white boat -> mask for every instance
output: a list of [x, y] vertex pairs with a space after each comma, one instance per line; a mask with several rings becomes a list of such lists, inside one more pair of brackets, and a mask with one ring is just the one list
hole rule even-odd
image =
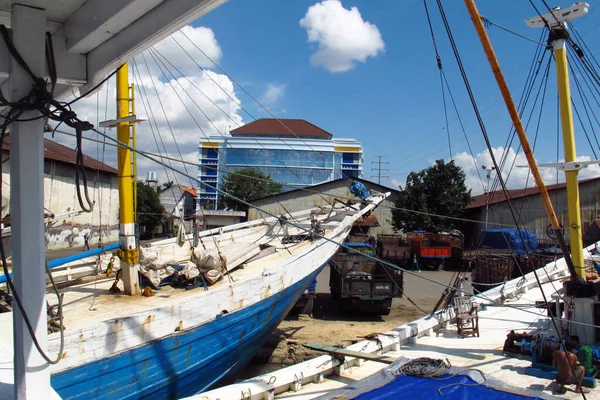
[[[63, 356], [59, 363], [51, 367], [53, 389], [64, 399], [91, 399], [178, 398], [209, 389], [217, 383], [232, 377], [249, 361], [269, 334], [284, 318], [300, 296], [334, 254], [347, 235], [354, 221], [373, 210], [387, 195], [375, 192], [364, 204], [344, 205], [337, 201], [336, 206], [293, 213], [287, 223], [278, 217], [238, 224], [199, 233], [196, 259], [207, 258], [211, 254], [226, 262], [211, 268], [223, 273], [223, 277], [212, 285], [200, 285], [191, 290], [164, 287], [151, 297], [133, 296], [109, 290], [115, 281], [114, 277], [99, 277], [61, 290], [64, 306], [64, 343]], [[190, 239], [178, 244], [174, 238], [155, 243], [141, 249], [141, 264], [152, 268], [189, 262], [193, 251]], [[49, 334], [48, 349], [51, 354], [59, 353], [61, 344], [61, 333]], [[3, 326], [10, 326], [11, 312], [0, 315]], [[2, 335], [3, 347], [10, 348], [12, 335]], [[104, 256], [102, 262], [105, 271], [110, 257]], [[6, 353], [1, 359], [6, 362]]]

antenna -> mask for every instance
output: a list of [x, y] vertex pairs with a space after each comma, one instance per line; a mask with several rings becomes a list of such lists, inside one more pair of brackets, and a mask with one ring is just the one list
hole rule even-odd
[[389, 178], [389, 176], [382, 176], [381, 173], [383, 171], [389, 171], [389, 169], [384, 169], [382, 168], [382, 164], [389, 164], [389, 162], [382, 162], [382, 158], [386, 157], [384, 156], [376, 156], [378, 159], [378, 161], [373, 161], [372, 164], [378, 164], [378, 166], [370, 169], [373, 170], [377, 170], [378, 172], [377, 176], [371, 175], [372, 179], [373, 177], [377, 177], [378, 179], [377, 183], [381, 185], [381, 179], [382, 177], [387, 178]]

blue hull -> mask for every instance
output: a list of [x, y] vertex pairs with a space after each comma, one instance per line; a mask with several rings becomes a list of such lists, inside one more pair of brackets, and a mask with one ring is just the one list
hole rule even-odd
[[64, 399], [176, 399], [208, 390], [224, 380], [233, 378], [250, 360], [259, 349], [268, 335], [284, 318], [303, 292], [321, 271], [322, 267], [298, 283], [258, 303], [230, 314], [225, 314], [211, 322], [190, 330], [136, 347], [113, 356], [79, 366], [53, 375], [51, 382], [53, 388]]

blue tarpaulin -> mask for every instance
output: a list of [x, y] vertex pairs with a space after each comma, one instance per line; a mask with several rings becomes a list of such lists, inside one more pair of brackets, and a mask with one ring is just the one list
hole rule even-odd
[[[520, 255], [525, 256], [529, 252], [533, 252], [538, 250], [538, 244], [536, 235], [525, 230], [521, 230], [521, 236], [517, 229], [492, 229], [484, 231], [480, 247], [482, 249], [508, 250]], [[522, 235], [524, 242], [521, 238]]]
[[[474, 399], [497, 400], [520, 399], [541, 399], [537, 397], [529, 397], [493, 389], [477, 383], [466, 375], [457, 375], [453, 376], [446, 374], [437, 379], [429, 379], [402, 375], [397, 377], [387, 384], [383, 386], [353, 398], [356, 400], [393, 400], [403, 398], [412, 399], [433, 399], [437, 398], [448, 399]], [[442, 396], [440, 396], [439, 389], [442, 388]]]

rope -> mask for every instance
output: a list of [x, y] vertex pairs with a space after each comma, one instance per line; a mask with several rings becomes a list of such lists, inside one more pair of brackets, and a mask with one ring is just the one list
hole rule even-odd
[[[359, 253], [364, 256], [380, 262], [393, 268], [399, 270], [440, 286], [455, 289], [460, 292], [466, 292], [443, 283], [436, 280], [400, 267], [388, 261], [363, 253]], [[118, 143], [118, 145], [136, 152], [146, 158], [160, 165], [167, 165], [154, 158], [145, 153], [131, 147], [106, 134], [95, 130], [98, 133], [104, 136], [111, 141]], [[358, 251], [317, 233], [313, 233], [308, 229], [287, 220], [289, 225], [312, 234], [334, 244], [354, 252]], [[236, 197], [228, 193], [220, 191], [221, 193], [235, 199], [249, 207], [257, 209], [267, 215], [280, 221], [284, 220], [280, 216], [273, 214], [250, 203]], [[480, 298], [487, 301], [492, 304], [503, 304], [495, 300], [484, 295], [480, 294]], [[540, 317], [546, 318], [547, 315], [528, 310], [521, 310], [524, 312]], [[578, 324], [583, 326], [600, 327], [600, 326], [572, 321], [567, 321], [573, 324]], [[180, 170], [174, 169], [176, 173], [185, 174]], [[199, 178], [193, 177], [191, 178], [199, 183]], [[219, 190], [213, 186], [209, 187]], [[563, 320], [558, 318], [554, 319]]]
[[450, 361], [446, 358], [445, 360], [439, 359], [435, 359], [424, 357], [414, 359], [398, 367], [399, 368], [391, 373], [395, 376], [403, 375], [414, 376], [425, 378], [436, 378], [441, 376], [447, 372], [450, 369], [451, 365]]

